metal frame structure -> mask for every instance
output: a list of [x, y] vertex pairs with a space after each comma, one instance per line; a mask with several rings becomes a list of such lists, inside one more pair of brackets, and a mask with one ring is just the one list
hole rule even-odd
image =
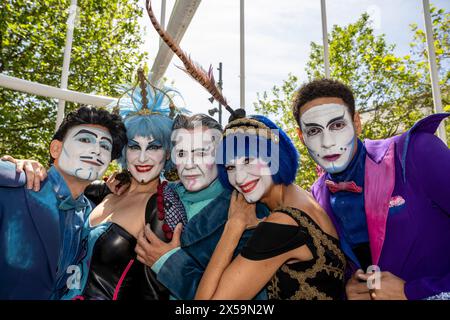
[[[67, 89], [73, 33], [73, 28], [69, 23], [74, 21], [74, 17], [77, 0], [71, 0], [71, 8], [69, 17], [60, 88], [53, 87], [0, 74], [0, 86], [10, 89], [36, 95], [59, 99], [57, 121], [56, 128], [60, 124], [64, 116], [64, 106], [66, 101], [89, 104], [97, 106], [105, 106], [117, 99], [78, 92]], [[181, 40], [202, 0], [176, 0], [167, 26], [167, 30], [178, 44]], [[443, 112], [439, 82], [432, 29], [429, 0], [422, 0], [427, 42], [430, 73], [434, 106], [435, 112]], [[244, 0], [240, 0], [240, 100], [241, 108], [245, 108], [245, 21]], [[173, 56], [173, 52], [161, 41], [160, 46], [151, 70], [152, 82], [155, 83], [164, 75]], [[321, 12], [325, 76], [330, 78], [330, 70], [328, 40], [327, 21], [326, 0], [321, 0]], [[438, 132], [439, 137], [446, 143], [446, 135], [444, 123], [441, 123]], [[161, 0], [161, 19], [164, 24], [166, 7], [166, 0]]]
[[240, 107], [244, 109], [246, 104], [245, 97], [245, 5], [244, 0], [240, 0]]
[[[443, 112], [441, 93], [439, 85], [439, 80], [437, 68], [436, 57], [435, 53], [433, 32], [431, 18], [430, 9], [430, 5], [429, 0], [423, 0], [424, 19], [425, 21], [426, 35], [428, 52], [428, 56], [431, 82], [432, 86], [432, 90], [434, 109], [437, 114]], [[445, 144], [447, 142], [446, 137], [445, 122], [442, 122], [438, 129], [438, 135]]]
[[[66, 39], [60, 88], [29, 81], [9, 76], [4, 74], [0, 74], [0, 86], [13, 90], [19, 91], [35, 95], [59, 99], [58, 104], [56, 129], [58, 128], [64, 117], [65, 101], [84, 104], [88, 104], [96, 106], [105, 106], [115, 101], [115, 98], [83, 93], [67, 89], [74, 25], [76, 18], [76, 14], [77, 0], [71, 0], [67, 25]], [[172, 10], [171, 16], [166, 30], [172, 35], [176, 42], [180, 42], [184, 35], [201, 1], [202, 0], [176, 0]], [[173, 56], [172, 52], [164, 43], [160, 43], [159, 50], [151, 69], [152, 76], [152, 80], [155, 84], [164, 74]], [[166, 0], [162, 0], [162, 21], [165, 17], [165, 6]]]
[[[178, 44], [183, 37], [197, 9], [201, 2], [201, 0], [177, 0], [174, 5], [166, 30]], [[163, 41], [160, 46], [151, 70], [151, 79], [154, 84], [159, 81], [165, 73], [174, 54]]]

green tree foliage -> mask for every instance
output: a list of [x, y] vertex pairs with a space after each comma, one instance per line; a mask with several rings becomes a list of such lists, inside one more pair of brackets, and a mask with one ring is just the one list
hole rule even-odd
[[[133, 72], [146, 55], [139, 52], [143, 41], [138, 20], [142, 13], [137, 0], [99, 0], [93, 1], [79, 0], [75, 24], [73, 45], [68, 87], [73, 90], [90, 93], [113, 96], [117, 95], [115, 85], [130, 82]], [[69, 10], [70, 0], [44, 0], [40, 1], [18, 0], [6, 0], [0, 2], [0, 73], [53, 86], [59, 86], [60, 82]], [[55, 129], [57, 104], [56, 100], [24, 94], [0, 87], [0, 154], [10, 154], [18, 158], [34, 158], [46, 164], [48, 158], [48, 146]], [[79, 106], [66, 102], [66, 112]]]
[[[433, 104], [428, 65], [425, 34], [416, 25], [412, 25], [413, 40], [409, 56], [399, 57], [394, 54], [395, 45], [386, 43], [384, 35], [375, 36], [368, 14], [364, 14], [355, 22], [343, 27], [334, 25], [329, 38], [331, 77], [342, 81], [350, 86], [355, 94], [357, 108], [363, 118], [363, 132], [361, 137], [373, 139], [386, 138], [408, 129], [418, 120], [433, 111]], [[290, 74], [281, 87], [274, 86], [270, 94], [264, 93], [259, 96], [254, 108], [263, 114], [271, 116], [278, 120], [278, 124], [290, 135], [301, 153], [301, 166], [297, 179], [297, 183], [308, 190], [317, 177], [316, 166], [299, 140], [296, 131], [298, 126], [293, 117], [291, 107], [292, 99], [296, 89], [300, 86], [300, 80], [294, 75]], [[436, 51], [440, 73], [440, 83], [445, 110], [450, 110], [450, 32], [449, 13], [434, 7], [431, 9], [433, 23]], [[324, 77], [322, 45], [312, 42], [310, 54], [306, 69], [308, 81]], [[447, 135], [450, 143], [450, 123], [447, 127]]]

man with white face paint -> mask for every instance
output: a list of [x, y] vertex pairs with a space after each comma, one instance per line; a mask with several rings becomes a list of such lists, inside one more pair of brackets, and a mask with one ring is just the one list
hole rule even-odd
[[215, 151], [217, 144], [220, 139], [221, 131], [217, 129], [204, 128], [200, 126], [191, 130], [181, 129], [174, 133], [175, 142], [175, 146], [172, 154], [175, 161], [180, 180], [185, 188], [190, 192], [195, 192], [207, 188], [217, 177], [217, 167], [215, 163]]
[[305, 111], [301, 118], [301, 128], [304, 133], [303, 138], [310, 154], [316, 162], [326, 171], [330, 173], [338, 173], [345, 170], [354, 155], [357, 148], [355, 145], [356, 135], [352, 117], [348, 109], [345, 105], [336, 103], [331, 103], [327, 104], [323, 104], [315, 108]]
[[70, 129], [66, 137], [63, 142], [61, 155], [58, 160], [58, 166], [67, 174], [83, 180], [87, 180], [92, 181], [101, 178], [106, 170], [111, 160], [112, 145], [113, 141], [109, 132], [103, 129], [86, 125], [86, 126], [81, 125]]
[[[421, 120], [403, 134], [384, 140], [359, 140], [358, 136], [361, 132], [361, 124], [351, 89], [337, 81], [322, 79], [307, 84], [299, 89], [293, 107], [294, 116], [299, 125], [299, 136], [313, 159], [326, 172], [312, 185], [312, 194], [332, 219], [339, 234], [342, 247], [350, 262], [350, 269], [353, 275], [347, 284], [347, 298], [352, 299], [420, 299], [450, 291], [450, 257], [445, 254], [450, 238], [450, 201], [448, 197], [450, 176], [450, 152], [443, 142], [433, 135], [437, 127], [449, 114], [435, 114]], [[373, 274], [364, 272], [374, 265], [381, 269], [379, 288], [372, 288], [368, 283], [373, 280]]]
[[[179, 196], [185, 208], [188, 221], [181, 235], [180, 246], [171, 248], [152, 237], [151, 243], [140, 245], [140, 250], [146, 254], [139, 257], [157, 274], [157, 280], [165, 286], [171, 293], [173, 299], [193, 299], [199, 283], [207, 264], [222, 233], [227, 217], [231, 194], [230, 190], [224, 188], [218, 179], [218, 169], [215, 161], [216, 149], [222, 135], [222, 127], [215, 119], [203, 114], [199, 114], [189, 117], [182, 115], [177, 116], [174, 121], [172, 137], [173, 142], [172, 159], [175, 164], [181, 182], [173, 185], [174, 190]], [[245, 232], [240, 241], [237, 252], [251, 236], [251, 230]], [[259, 212], [264, 215], [268, 213], [266, 208], [258, 206]], [[260, 299], [265, 298], [265, 291], [256, 298]]]
[[91, 203], [83, 194], [84, 190], [93, 180], [101, 177], [112, 159], [117, 159], [126, 140], [125, 129], [120, 118], [104, 110], [86, 107], [82, 107], [68, 114], [55, 134], [50, 146], [50, 150], [52, 167], [48, 171], [48, 178], [43, 181], [39, 192], [24, 188], [25, 175], [17, 173], [14, 166], [11, 162], [0, 161], [0, 185], [9, 187], [0, 187], [0, 284], [0, 299], [59, 299], [57, 290], [66, 283], [67, 278], [72, 274], [66, 272], [75, 264], [81, 248], [81, 232], [92, 209]]

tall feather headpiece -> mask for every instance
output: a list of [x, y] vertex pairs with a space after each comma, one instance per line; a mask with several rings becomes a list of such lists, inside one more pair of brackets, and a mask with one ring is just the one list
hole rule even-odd
[[173, 88], [166, 86], [159, 88], [154, 85], [145, 77], [143, 68], [139, 67], [137, 73], [137, 79], [135, 85], [119, 85], [119, 90], [123, 92], [122, 96], [117, 101], [113, 106], [113, 112], [121, 115], [124, 119], [129, 116], [138, 114], [141, 115], [157, 114], [164, 115], [173, 119], [175, 115], [182, 113], [190, 114], [190, 111], [184, 108], [176, 107], [173, 97], [178, 96], [182, 99], [181, 94]]
[[217, 86], [214, 78], [212, 65], [207, 72], [202, 66], [195, 62], [186, 54], [166, 31], [160, 25], [152, 9], [151, 0], [146, 0], [146, 8], [152, 24], [160, 36], [167, 45], [180, 59], [184, 63], [184, 68], [180, 68], [192, 77], [198, 82], [211, 94], [213, 98], [226, 108], [230, 113], [232, 117], [242, 117], [243, 110], [238, 113], [229, 106], [221, 91]]

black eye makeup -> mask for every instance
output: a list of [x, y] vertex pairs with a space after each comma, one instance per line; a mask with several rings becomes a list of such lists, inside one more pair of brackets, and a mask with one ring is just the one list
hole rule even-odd
[[321, 133], [322, 131], [322, 129], [317, 127], [311, 127], [313, 128], [308, 128], [306, 132], [308, 136], [314, 136]]
[[102, 148], [107, 151], [111, 151], [112, 150], [112, 146], [108, 143], [100, 143], [101, 148]]
[[77, 141], [79, 141], [83, 143], [91, 143], [91, 139], [90, 139], [86, 137], [81, 137], [77, 139], [79, 140]]
[[127, 148], [134, 151], [138, 150], [141, 150], [141, 148], [139, 144], [133, 143], [129, 143], [127, 147], [129, 147]]
[[329, 126], [330, 130], [334, 130], [335, 131], [340, 130], [346, 127], [346, 123], [345, 120], [339, 120], [334, 122]]
[[162, 149], [162, 144], [158, 143], [160, 142], [153, 141], [149, 143], [146, 149], [147, 150], [157, 150]]

